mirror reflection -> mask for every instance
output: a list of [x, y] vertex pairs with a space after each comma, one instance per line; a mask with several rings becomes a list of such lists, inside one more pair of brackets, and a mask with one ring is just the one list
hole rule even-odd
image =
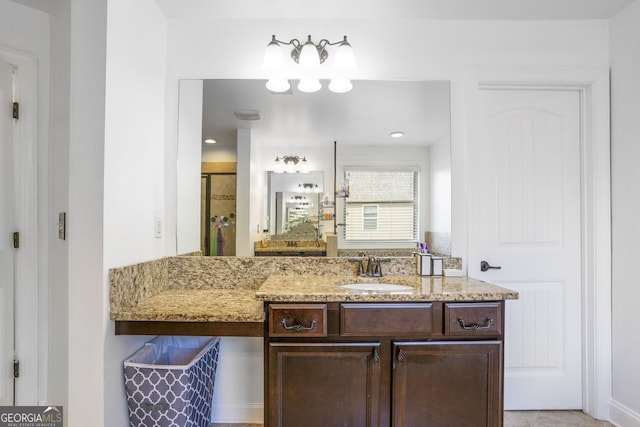
[[317, 171], [306, 173], [278, 173], [271, 171], [268, 174], [268, 229], [270, 233], [270, 239], [296, 241], [320, 239], [323, 231], [320, 208], [323, 190], [324, 175], [322, 171]]
[[[419, 171], [418, 196], [417, 241], [430, 241], [431, 247], [440, 254], [450, 254], [451, 236], [450, 100], [449, 81], [353, 81], [353, 91], [345, 94], [337, 94], [326, 91], [309, 94], [297, 92], [295, 88], [284, 94], [273, 94], [266, 89], [264, 80], [215, 79], [201, 81], [194, 114], [183, 107], [183, 101], [186, 97], [182, 82], [180, 88], [178, 159], [180, 166], [178, 180], [178, 253], [187, 253], [201, 245], [186, 244], [185, 234], [193, 235], [194, 224], [202, 223], [196, 232], [207, 229], [200, 220], [201, 205], [196, 207], [197, 220], [193, 221], [194, 209], [183, 207], [198, 202], [184, 197], [191, 184], [184, 184], [195, 162], [185, 162], [181, 153], [188, 151], [184, 146], [198, 144], [199, 163], [236, 165], [243, 161], [250, 164], [250, 174], [254, 177], [263, 176], [259, 185], [244, 183], [236, 189], [236, 196], [251, 194], [249, 206], [234, 206], [238, 224], [231, 224], [229, 211], [227, 226], [220, 224], [222, 233], [237, 225], [238, 254], [243, 255], [242, 245], [253, 247], [267, 234], [274, 240], [283, 234], [291, 236], [301, 228], [321, 239], [336, 230], [339, 250], [399, 247], [393, 242], [354, 242], [344, 238], [339, 224], [344, 222], [345, 201], [335, 197], [349, 167], [408, 167]], [[316, 184], [309, 173], [274, 173], [277, 167], [273, 161], [286, 155], [305, 156], [308, 169], [318, 173], [319, 194], [307, 196], [307, 201], [296, 199], [302, 184]], [[182, 138], [189, 125], [197, 128], [197, 138]], [[277, 179], [290, 179], [289, 187], [276, 188]], [[328, 204], [334, 207], [326, 220], [321, 206]], [[259, 155], [245, 158], [247, 143]], [[402, 248], [415, 248], [415, 242], [403, 242]], [[334, 154], [334, 141], [338, 141], [337, 163]], [[243, 225], [242, 215], [251, 217]], [[215, 140], [215, 144], [204, 144], [209, 139]], [[223, 247], [223, 255], [232, 253]], [[215, 229], [209, 236], [210, 246]]]

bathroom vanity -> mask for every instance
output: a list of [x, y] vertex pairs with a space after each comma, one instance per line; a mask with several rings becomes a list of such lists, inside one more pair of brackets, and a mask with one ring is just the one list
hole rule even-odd
[[518, 298], [517, 292], [467, 277], [424, 277], [413, 274], [415, 267], [413, 259], [397, 258], [384, 264], [385, 276], [378, 278], [356, 277], [356, 264], [344, 258], [296, 257], [172, 257], [165, 259], [111, 270], [111, 317], [115, 322], [115, 333], [130, 335], [207, 335], [264, 337], [265, 426], [276, 426], [502, 426], [503, 410], [503, 352], [505, 300]]
[[[517, 297], [513, 292], [467, 278], [383, 278], [376, 281], [402, 283], [402, 290], [345, 290], [344, 279], [332, 282], [329, 278], [305, 278], [315, 284], [302, 285], [303, 279], [271, 276], [256, 293], [265, 301], [265, 426], [342, 426], [501, 426], [503, 422], [503, 357], [504, 299]], [[367, 279], [348, 280], [362, 283]]]

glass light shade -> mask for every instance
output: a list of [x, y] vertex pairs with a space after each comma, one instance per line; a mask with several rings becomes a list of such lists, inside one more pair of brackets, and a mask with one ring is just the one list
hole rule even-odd
[[263, 69], [269, 71], [278, 71], [283, 69], [285, 64], [285, 60], [283, 51], [281, 47], [277, 41], [272, 40], [268, 45], [263, 59]]
[[351, 45], [347, 42], [345, 37], [344, 41], [340, 43], [336, 51], [334, 60], [333, 65], [333, 69], [341, 71], [353, 71], [357, 68], [356, 64], [355, 59]]
[[296, 172], [294, 162], [292, 161], [288, 161], [290, 162], [286, 162], [285, 168], [285, 172], [290, 173], [294, 173]]
[[310, 93], [316, 92], [320, 90], [322, 86], [318, 79], [301, 79], [298, 84], [298, 88], [301, 92]]
[[277, 157], [274, 164], [274, 172], [277, 173], [282, 173], [284, 172], [284, 168], [283, 161], [282, 161]]
[[310, 39], [303, 45], [299, 57], [299, 65], [304, 68], [309, 69], [317, 68], [320, 64], [320, 59], [318, 51], [316, 47]]
[[266, 87], [269, 91], [279, 93], [288, 91], [290, 89], [290, 85], [287, 79], [277, 78], [272, 78], [267, 81]]
[[344, 93], [348, 92], [352, 89], [353, 85], [349, 79], [333, 79], [328, 86], [329, 90], [335, 93]]
[[307, 158], [302, 158], [299, 163], [301, 163], [300, 164], [299, 168], [301, 173], [308, 173], [309, 171], [308, 163], [306, 159]]

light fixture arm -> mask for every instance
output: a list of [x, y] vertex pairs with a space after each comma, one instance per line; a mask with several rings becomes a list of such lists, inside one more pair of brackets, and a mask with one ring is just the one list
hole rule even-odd
[[[319, 60], [321, 64], [325, 62], [328, 57], [328, 51], [326, 50], [326, 46], [333, 46], [342, 44], [346, 44], [350, 46], [347, 40], [347, 35], [343, 36], [343, 39], [335, 42], [331, 42], [326, 39], [319, 40], [321, 41], [316, 44], [314, 44], [311, 39], [311, 35], [308, 35], [307, 42], [304, 44], [312, 44], [318, 52]], [[297, 63], [299, 63], [300, 54], [304, 45], [297, 39], [292, 39], [288, 42], [278, 40], [275, 35], [272, 35], [272, 39], [270, 43], [274, 43], [286, 46], [292, 46], [293, 48], [290, 55], [293, 60]]]

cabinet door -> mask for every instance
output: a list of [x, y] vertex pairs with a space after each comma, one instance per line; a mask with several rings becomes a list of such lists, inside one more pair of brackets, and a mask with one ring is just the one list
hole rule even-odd
[[380, 383], [379, 343], [269, 343], [268, 412], [269, 426], [276, 427], [378, 426]]
[[502, 425], [502, 341], [480, 341], [478, 342], [448, 342], [430, 343], [398, 342], [394, 344], [392, 414], [395, 426], [417, 427], [422, 426], [490, 427]]

